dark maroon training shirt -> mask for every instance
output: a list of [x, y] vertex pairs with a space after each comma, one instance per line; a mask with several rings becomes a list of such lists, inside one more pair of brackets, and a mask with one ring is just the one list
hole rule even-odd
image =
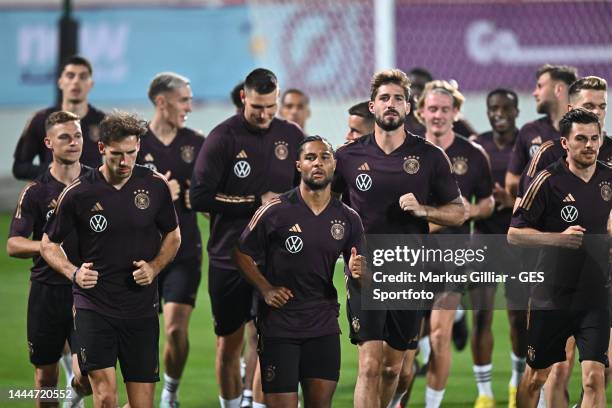
[[196, 211], [202, 211], [211, 213], [210, 235], [207, 247], [211, 266], [236, 269], [230, 257], [231, 251], [255, 211], [261, 204], [261, 195], [269, 191], [280, 193], [286, 192], [293, 187], [296, 173], [295, 165], [298, 144], [303, 138], [303, 133], [296, 124], [274, 117], [269, 128], [265, 130], [254, 129], [245, 119], [242, 112], [226, 120], [211, 131], [197, 157], [192, 179], [191, 194], [192, 208]]
[[[44, 226], [52, 216], [57, 205], [59, 195], [66, 186], [52, 176], [49, 167], [45, 172], [27, 185], [20, 195], [16, 210], [11, 223], [9, 237], [23, 237], [38, 241], [42, 239]], [[37, 255], [33, 259], [33, 265], [31, 269], [31, 280], [54, 285], [70, 285], [71, 283], [64, 275], [52, 269], [41, 256]], [[76, 265], [82, 264], [78, 255], [78, 247], [75, 233], [70, 233], [64, 241], [62, 247], [70, 261]], [[94, 170], [82, 165], [80, 177]]]
[[132, 262], [142, 260], [151, 262], [159, 252], [162, 236], [176, 229], [178, 222], [168, 186], [163, 176], [143, 166], [136, 165], [130, 178], [119, 191], [106, 181], [99, 171], [94, 171], [69, 185], [60, 196], [55, 215], [45, 229], [51, 241], [61, 243], [72, 233], [76, 232], [81, 262], [93, 262], [93, 269], [99, 272], [97, 285], [91, 289], [83, 289], [74, 284], [73, 289], [74, 301], [77, 308], [90, 309], [107, 316], [118, 318], [136, 318], [154, 316], [158, 313], [158, 301], [157, 278], [151, 285], [141, 286], [135, 283], [132, 274], [136, 268]]
[[529, 161], [536, 153], [542, 144], [549, 140], [555, 140], [560, 138], [560, 134], [553, 126], [548, 115], [537, 120], [527, 123], [521, 128], [517, 137], [508, 168], [509, 172], [516, 175], [520, 175], [527, 165]]
[[[559, 140], [545, 142], [530, 161], [528, 165], [521, 175], [521, 177], [518, 188], [517, 196], [522, 197], [535, 175], [562, 157], [566, 156], [566, 152]], [[612, 137], [604, 134], [603, 142], [598, 155], [598, 159], [612, 167]]]
[[[537, 270], [546, 272], [545, 280], [540, 287], [547, 288], [545, 295], [557, 303], [561, 309], [573, 306], [557, 302], [579, 290], [587, 297], [592, 296], [595, 301], [602, 303], [596, 306], [606, 307], [609, 298], [607, 286], [609, 282], [609, 270], [607, 228], [608, 221], [612, 207], [612, 168], [598, 161], [593, 175], [587, 183], [571, 172], [563, 157], [536, 175], [526, 192], [512, 218], [511, 226], [518, 228], [532, 228], [540, 231], [560, 233], [573, 225], [579, 225], [586, 229], [582, 246], [578, 249], [569, 249], [553, 247], [542, 248], [538, 261]], [[585, 307], [584, 296], [578, 307]]]
[[167, 171], [171, 172], [170, 179], [176, 179], [181, 187], [180, 198], [174, 202], [179, 221], [182, 241], [179, 251], [175, 258], [175, 262], [189, 258], [200, 258], [202, 254], [201, 236], [197, 222], [196, 212], [186, 207], [185, 194], [189, 189], [188, 181], [192, 176], [195, 160], [204, 141], [203, 135], [189, 128], [178, 129], [175, 139], [167, 147], [150, 130], [142, 137], [137, 162], [153, 170], [165, 175]]
[[[481, 145], [488, 155], [491, 167], [492, 178], [494, 183], [498, 183], [501, 187], [505, 187], [505, 177], [516, 135], [513, 140], [508, 143], [500, 149], [494, 139], [493, 132], [489, 131], [478, 136], [476, 142]], [[509, 226], [512, 213], [512, 208], [505, 208], [499, 211], [495, 209], [491, 217], [481, 220], [476, 221], [475, 225], [478, 232], [488, 234], [506, 234]]]
[[332, 190], [340, 194], [347, 191], [352, 208], [356, 210], [363, 222], [367, 234], [411, 234], [428, 233], [429, 229], [427, 221], [402, 210], [399, 205], [399, 198], [404, 194], [413, 193], [420, 204], [431, 205], [435, 203], [446, 204], [459, 197], [460, 193], [455, 179], [452, 174], [450, 161], [442, 150], [418, 136], [406, 132], [406, 138], [403, 144], [390, 154], [386, 154], [377, 144], [373, 134], [364, 136], [339, 148], [336, 153], [337, 164]]
[[[472, 197], [476, 197], [476, 202], [481, 199], [491, 196], [493, 184], [489, 160], [482, 148], [462, 136], [455, 134], [454, 141], [445, 151], [452, 165], [453, 173], [456, 178], [462, 195], [472, 202]], [[438, 231], [438, 233], [445, 234], [470, 234], [469, 221], [458, 227], [445, 227]], [[440, 205], [445, 203], [436, 203]]]
[[[36, 112], [26, 125], [16, 147], [14, 155], [13, 173], [16, 179], [31, 180], [44, 173], [52, 158], [50, 150], [44, 145], [45, 129], [45, 121], [50, 114], [62, 109], [56, 106]], [[83, 133], [83, 150], [80, 162], [90, 167], [96, 168], [103, 164], [97, 143], [99, 139], [99, 124], [105, 117], [105, 113], [88, 104], [88, 114], [80, 120], [81, 129]], [[33, 164], [34, 157], [38, 157], [39, 165]]]
[[333, 280], [334, 268], [339, 255], [343, 253], [345, 264], [349, 262], [352, 246], [363, 255], [363, 226], [356, 212], [333, 197], [329, 204], [319, 215], [315, 215], [303, 200], [298, 187], [275, 199], [258, 210], [240, 238], [239, 250], [255, 259], [264, 259], [266, 279], [274, 286], [282, 286], [290, 289], [294, 296], [280, 309], [269, 307], [263, 302], [259, 309], [260, 329], [265, 336], [292, 338], [308, 338], [340, 333], [338, 322], [339, 306]]

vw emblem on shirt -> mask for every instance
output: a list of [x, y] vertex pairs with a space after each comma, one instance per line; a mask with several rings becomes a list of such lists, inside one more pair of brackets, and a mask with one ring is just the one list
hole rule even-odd
[[538, 151], [540, 147], [540, 144], [532, 144], [529, 149], [529, 154], [530, 158], [534, 156]]
[[95, 232], [103, 232], [107, 227], [107, 221], [105, 217], [100, 214], [96, 214], [91, 217], [89, 222], [91, 229]]
[[356, 185], [359, 190], [363, 191], [367, 191], [371, 188], [372, 184], [372, 180], [370, 176], [368, 174], [362, 173], [363, 174], [359, 174], [356, 178]]
[[144, 166], [148, 168], [153, 171], [157, 171], [157, 168], [155, 164], [153, 163], [144, 163]]
[[54, 209], [49, 210], [46, 214], [46, 220], [48, 221], [51, 216], [53, 215], [54, 211]]
[[302, 239], [298, 236], [292, 235], [287, 238], [285, 242], [286, 249], [291, 253], [296, 253], [300, 252], [303, 247], [303, 243]]
[[578, 211], [576, 207], [572, 205], [567, 205], [561, 209], [561, 216], [564, 221], [570, 223], [574, 222], [578, 217]]
[[235, 163], [234, 168], [234, 172], [237, 177], [241, 178], [245, 178], [250, 174], [251, 170], [249, 163], [243, 160], [242, 160]]

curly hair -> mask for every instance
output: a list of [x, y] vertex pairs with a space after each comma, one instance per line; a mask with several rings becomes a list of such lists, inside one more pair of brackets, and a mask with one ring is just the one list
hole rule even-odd
[[147, 123], [136, 114], [120, 111], [116, 111], [106, 116], [100, 123], [100, 141], [105, 144], [108, 144], [114, 141], [119, 141], [131, 136], [136, 136], [138, 139], [147, 132]]

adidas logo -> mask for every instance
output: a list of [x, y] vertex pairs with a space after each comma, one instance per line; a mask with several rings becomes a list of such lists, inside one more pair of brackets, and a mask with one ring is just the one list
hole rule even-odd
[[103, 208], [99, 202], [95, 202], [97, 203], [92, 207], [91, 212], [103, 211]]
[[574, 197], [573, 197], [571, 193], [567, 195], [563, 200], [563, 202], [574, 202], [576, 201]]
[[289, 230], [289, 231], [294, 232], [302, 232], [301, 228], [300, 228], [299, 224], [296, 224], [292, 226]]
[[241, 150], [236, 157], [236, 158], [240, 158], [243, 159], [248, 157], [245, 151], [243, 150]]
[[144, 160], [147, 161], [154, 161], [154, 158], [151, 153], [147, 153], [149, 154], [145, 155]]
[[363, 171], [369, 171], [370, 169], [370, 168], [366, 161], [365, 163], [364, 163], [360, 166], [359, 166], [358, 170]]

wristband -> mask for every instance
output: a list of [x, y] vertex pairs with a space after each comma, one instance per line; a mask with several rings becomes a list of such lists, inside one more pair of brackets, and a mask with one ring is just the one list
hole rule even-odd
[[80, 269], [80, 267], [77, 267], [73, 273], [72, 276], [72, 280], [71, 278], [72, 283], [76, 283], [76, 276], [78, 272]]

